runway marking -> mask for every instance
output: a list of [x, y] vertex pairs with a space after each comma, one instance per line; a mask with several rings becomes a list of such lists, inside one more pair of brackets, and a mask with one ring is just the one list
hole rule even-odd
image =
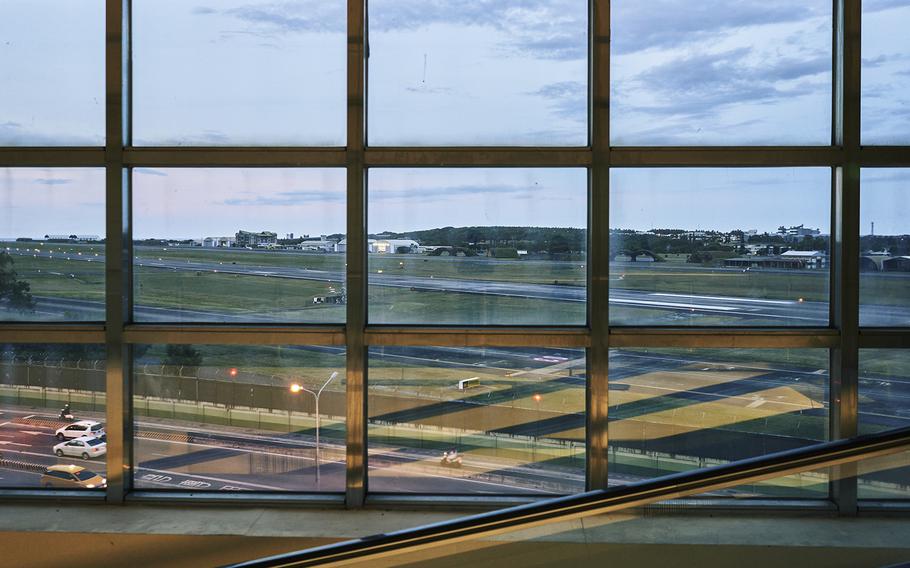
[[663, 293], [650, 293], [651, 296], [675, 297], [724, 301], [745, 302], [778, 305], [792, 305], [796, 303], [795, 301], [781, 300], [771, 300], [744, 298], [733, 297], [707, 296], [681, 294]]
[[622, 299], [613, 298], [609, 299], [611, 303], [623, 304], [642, 305], [658, 307], [668, 307], [692, 309], [708, 309], [720, 311], [734, 311], [740, 308], [721, 306], [717, 306], [693, 304], [670, 302], [664, 302], [645, 300]]
[[754, 401], [746, 406], [748, 408], [756, 408], [768, 402], [764, 399], [759, 399]]

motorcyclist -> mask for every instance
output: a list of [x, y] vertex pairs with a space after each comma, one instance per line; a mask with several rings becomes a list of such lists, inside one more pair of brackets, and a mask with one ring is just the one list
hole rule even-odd
[[73, 418], [70, 407], [69, 403], [68, 403], [61, 409], [60, 414], [60, 419], [71, 419]]

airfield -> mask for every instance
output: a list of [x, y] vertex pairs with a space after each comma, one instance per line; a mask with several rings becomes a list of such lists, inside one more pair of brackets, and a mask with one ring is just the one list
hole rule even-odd
[[[558, 494], [583, 490], [586, 374], [583, 350], [534, 349], [409, 348], [371, 348], [369, 362], [369, 489], [375, 492], [477, 494]], [[330, 492], [344, 490], [344, 348], [200, 346], [204, 363], [194, 370], [162, 366], [163, 346], [153, 346], [136, 361], [134, 402], [137, 436], [134, 450], [136, 487], [164, 489]], [[809, 444], [826, 438], [828, 429], [827, 352], [823, 350], [723, 350], [623, 349], [610, 352], [610, 477], [615, 484]], [[136, 322], [343, 323], [345, 306], [315, 303], [312, 299], [344, 291], [344, 255], [137, 246], [134, 267]], [[586, 262], [426, 257], [422, 255], [369, 255], [370, 323], [431, 324], [582, 325], [586, 324]], [[828, 326], [827, 271], [744, 271], [666, 263], [616, 263], [611, 266], [611, 324], [620, 325]], [[103, 387], [97, 388], [98, 363], [62, 362], [54, 371], [46, 362], [29, 364], [8, 356], [0, 362], [0, 452], [40, 466], [67, 460], [50, 454], [56, 409], [69, 400], [81, 417], [103, 419]], [[20, 277], [30, 282], [38, 304], [31, 318], [43, 321], [99, 321], [103, 319], [103, 246], [6, 243]], [[869, 431], [904, 426], [910, 421], [910, 363], [897, 352], [865, 352], [861, 381], [860, 424]], [[863, 275], [863, 325], [910, 326], [910, 296], [905, 275]], [[824, 474], [806, 474], [734, 491], [739, 496], [814, 497], [828, 490]], [[343, 377], [328, 385], [320, 403], [321, 442], [317, 483], [314, 408], [305, 397], [288, 401], [288, 388], [295, 380], [316, 388], [335, 370]], [[869, 496], [907, 495], [895, 470], [869, 476], [861, 489]], [[32, 486], [40, 476], [34, 470], [0, 468], [0, 486]], [[455, 447], [465, 457], [462, 468], [440, 466], [441, 453]], [[477, 377], [480, 386], [458, 391], [456, 381]], [[238, 377], [225, 376], [226, 368], [240, 368]], [[90, 464], [103, 473], [104, 461]]]

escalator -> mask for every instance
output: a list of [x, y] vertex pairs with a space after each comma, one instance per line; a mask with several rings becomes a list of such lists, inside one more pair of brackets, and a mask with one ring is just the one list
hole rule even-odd
[[[404, 530], [345, 541], [325, 546], [235, 564], [232, 568], [265, 568], [319, 566], [420, 566], [434, 558], [451, 558], [464, 553], [505, 544], [514, 545], [547, 534], [586, 529], [580, 520], [676, 499], [690, 498], [744, 485], [772, 482], [797, 473], [820, 472], [830, 481], [856, 477], [858, 472], [867, 473], [875, 470], [877, 462], [882, 468], [890, 467], [886, 458], [910, 451], [910, 427], [881, 433], [814, 445], [698, 470], [684, 472], [606, 489], [565, 496]], [[492, 552], [497, 560], [490, 565], [518, 566], [514, 551]], [[465, 564], [477, 568], [485, 563], [466, 559]], [[463, 563], [450, 564], [434, 561], [434, 566], [458, 565]], [[471, 542], [476, 546], [464, 547]]]

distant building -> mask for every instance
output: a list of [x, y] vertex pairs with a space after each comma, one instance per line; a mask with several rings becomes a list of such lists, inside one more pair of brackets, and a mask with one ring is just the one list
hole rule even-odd
[[730, 268], [755, 269], [777, 269], [798, 270], [802, 269], [813, 270], [825, 269], [828, 265], [828, 255], [822, 251], [794, 251], [790, 250], [778, 255], [768, 256], [750, 256], [724, 259], [724, 266]]
[[797, 259], [805, 263], [805, 268], [810, 269], [822, 269], [827, 268], [828, 262], [828, 255], [822, 251], [803, 251], [789, 250], [780, 255], [781, 258], [792, 259]]
[[[343, 239], [335, 245], [335, 252], [347, 252], [347, 239]], [[372, 248], [375, 242], [375, 239], [367, 239], [367, 252], [373, 252]]]
[[336, 250], [336, 241], [329, 239], [327, 239], [325, 235], [321, 235], [319, 239], [304, 240], [294, 246], [302, 251], [317, 252], [332, 252]]
[[371, 246], [369, 252], [384, 254], [413, 254], [418, 253], [419, 245], [416, 241], [408, 239], [384, 239], [376, 240]]
[[779, 227], [777, 234], [789, 242], [797, 242], [802, 240], [807, 237], [815, 237], [821, 234], [819, 229], [810, 229], [801, 224], [797, 226], [792, 226], [788, 228], [783, 226]]
[[241, 230], [236, 233], [235, 245], [238, 247], [269, 247], [277, 244], [277, 233], [267, 231], [259, 232], [250, 232]]
[[910, 272], [910, 256], [898, 256], [883, 260], [882, 265], [882, 271], [887, 272]]
[[45, 235], [45, 240], [58, 241], [83, 242], [96, 242], [102, 239], [97, 235], [82, 235], [70, 234], [68, 235]]
[[235, 237], [229, 237], [205, 237], [202, 242], [201, 246], [205, 248], [215, 248], [230, 247], [234, 246], [235, 241]]

